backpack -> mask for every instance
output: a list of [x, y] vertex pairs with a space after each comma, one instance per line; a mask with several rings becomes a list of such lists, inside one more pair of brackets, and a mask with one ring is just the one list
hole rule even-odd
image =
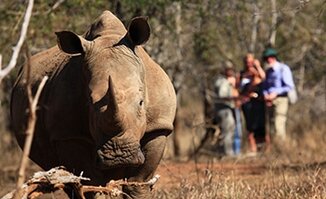
[[298, 98], [297, 91], [296, 92], [296, 87], [293, 88], [293, 89], [289, 91], [287, 95], [289, 100], [290, 104], [295, 104], [297, 102]]
[[[298, 96], [295, 85], [294, 86], [287, 94], [288, 99], [290, 104], [295, 104], [298, 100]], [[284, 66], [282, 63], [282, 71], [283, 73], [283, 68]]]

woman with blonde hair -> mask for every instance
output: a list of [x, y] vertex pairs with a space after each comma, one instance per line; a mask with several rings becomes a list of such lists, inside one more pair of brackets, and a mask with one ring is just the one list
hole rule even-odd
[[248, 53], [244, 58], [244, 69], [241, 73], [240, 82], [240, 90], [242, 98], [242, 108], [244, 115], [246, 123], [246, 128], [248, 132], [248, 138], [250, 154], [255, 155], [257, 152], [257, 141], [261, 142], [265, 141], [266, 147], [267, 149], [269, 146], [269, 137], [266, 133], [265, 128], [265, 105], [263, 96], [262, 91], [262, 83], [265, 78], [265, 73], [260, 64], [259, 60], [255, 59], [254, 54]]

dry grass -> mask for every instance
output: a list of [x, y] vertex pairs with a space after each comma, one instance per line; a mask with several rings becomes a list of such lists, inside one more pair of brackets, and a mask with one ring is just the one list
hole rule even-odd
[[[267, 198], [272, 199], [295, 198], [312, 198], [319, 199], [326, 197], [326, 174], [325, 165], [302, 165], [279, 167], [271, 167], [263, 171], [259, 174], [251, 175], [240, 175], [236, 173], [227, 173], [212, 171], [205, 171], [206, 175], [198, 181], [189, 181], [185, 178], [170, 189], [160, 189], [156, 191], [154, 198], [165, 199], [165, 198], [174, 199], [204, 199], [227, 198], [238, 199], [249, 198]], [[235, 165], [235, 170], [237, 169]]]
[[[274, 148], [272, 154], [265, 155], [262, 157], [253, 159], [233, 160], [234, 170], [226, 172], [218, 169], [213, 169], [204, 171], [200, 171], [202, 174], [199, 180], [192, 180], [186, 177], [187, 175], [170, 189], [158, 189], [154, 198], [185, 199], [209, 199], [222, 198], [239, 199], [248, 198], [252, 199], [257, 198], [280, 199], [288, 198], [305, 199], [310, 198], [319, 199], [326, 198], [326, 163], [324, 154], [325, 148], [325, 144], [321, 143], [317, 136], [313, 138], [309, 137], [308, 143], [314, 143], [318, 145], [320, 150], [310, 147], [310, 144], [304, 145], [296, 150], [290, 146], [283, 147], [283, 151], [281, 153], [278, 148]], [[254, 163], [262, 164], [264, 168], [253, 169], [243, 173], [239, 171], [239, 165], [244, 164], [256, 164]], [[311, 133], [315, 136], [321, 134]], [[223, 161], [219, 161], [217, 164], [223, 163]]]

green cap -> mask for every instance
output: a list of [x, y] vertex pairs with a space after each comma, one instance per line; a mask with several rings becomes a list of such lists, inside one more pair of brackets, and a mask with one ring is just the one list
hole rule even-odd
[[271, 48], [268, 48], [263, 51], [263, 56], [264, 58], [271, 57], [277, 57], [277, 53], [275, 49]]

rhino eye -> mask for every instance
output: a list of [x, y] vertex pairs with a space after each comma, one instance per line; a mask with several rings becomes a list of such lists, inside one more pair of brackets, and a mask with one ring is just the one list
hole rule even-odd
[[139, 103], [140, 106], [142, 106], [144, 102], [143, 101], [142, 99]]

